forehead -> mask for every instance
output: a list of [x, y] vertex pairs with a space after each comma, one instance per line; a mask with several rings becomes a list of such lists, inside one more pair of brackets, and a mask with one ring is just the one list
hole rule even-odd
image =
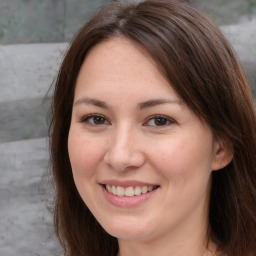
[[147, 52], [138, 44], [130, 40], [123, 38], [114, 38], [109, 40], [101, 42], [92, 48], [87, 55], [82, 66], [77, 79], [75, 95], [83, 93], [89, 94], [92, 93], [97, 93], [103, 95], [106, 93], [118, 91], [120, 94], [131, 95], [136, 91], [137, 93], [146, 95], [152, 93], [159, 93], [161, 97], [162, 93], [169, 94], [174, 94], [171, 84], [166, 79], [160, 72], [156, 64]]
[[127, 39], [123, 37], [115, 37], [102, 42], [101, 42], [93, 47], [88, 53], [86, 57], [82, 67], [87, 65], [87, 68], [93, 69], [103, 73], [107, 70], [111, 69], [112, 72], [108, 72], [110, 76], [116, 73], [126, 73], [132, 69], [135, 71], [134, 66], [138, 70], [138, 74], [145, 69], [151, 69], [155, 71], [154, 73], [159, 73], [158, 69], [156, 64], [151, 57], [143, 47], [137, 43], [131, 40]]

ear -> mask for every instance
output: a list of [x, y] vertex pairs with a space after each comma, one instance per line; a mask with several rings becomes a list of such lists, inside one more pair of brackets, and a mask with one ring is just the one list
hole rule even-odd
[[233, 157], [233, 151], [232, 146], [222, 140], [218, 140], [214, 142], [213, 151], [214, 152], [212, 164], [212, 170], [214, 171], [219, 170], [225, 167], [232, 161]]

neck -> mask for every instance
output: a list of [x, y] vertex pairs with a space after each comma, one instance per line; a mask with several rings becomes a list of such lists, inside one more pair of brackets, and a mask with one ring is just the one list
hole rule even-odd
[[156, 244], [156, 241], [152, 242], [146, 242], [148, 243], [126, 241], [125, 243], [119, 242], [120, 248], [119, 246], [119, 251], [117, 256], [144, 256], [142, 255], [153, 256], [157, 255], [166, 256], [184, 256], [188, 255], [193, 256], [215, 256], [217, 251], [216, 246], [212, 243], [205, 245], [195, 245], [189, 244], [184, 242], [174, 246], [170, 246], [170, 244]]

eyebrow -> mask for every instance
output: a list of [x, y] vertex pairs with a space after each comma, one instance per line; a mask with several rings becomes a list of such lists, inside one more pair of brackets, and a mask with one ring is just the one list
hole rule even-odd
[[82, 99], [78, 99], [74, 104], [75, 107], [75, 105], [84, 104], [94, 105], [96, 106], [107, 109], [110, 108], [108, 104], [103, 101], [91, 98], [80, 98]]
[[[161, 99], [153, 99], [149, 100], [139, 103], [137, 107], [139, 110], [143, 110], [143, 109], [152, 107], [163, 104], [175, 104], [182, 105], [182, 101], [180, 100], [175, 100], [165, 99], [159, 98]], [[79, 98], [74, 104], [74, 105], [85, 104], [93, 105], [106, 109], [110, 109], [111, 107], [105, 102], [97, 99], [91, 98]]]
[[175, 104], [182, 105], [182, 101], [180, 100], [161, 99], [153, 99], [151, 100], [147, 100], [149, 101], [142, 102], [138, 104], [138, 108], [141, 110], [147, 108], [152, 107], [163, 104]]

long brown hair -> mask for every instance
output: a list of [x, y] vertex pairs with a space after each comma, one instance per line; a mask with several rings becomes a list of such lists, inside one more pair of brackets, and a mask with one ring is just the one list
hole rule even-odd
[[90, 20], [79, 32], [70, 46], [64, 59], [57, 78], [52, 107], [52, 121], [50, 130], [52, 171], [55, 184], [55, 227], [56, 233], [64, 249], [65, 255], [82, 256], [116, 255], [118, 250], [117, 239], [106, 233], [96, 220], [80, 197], [75, 186], [68, 154], [67, 144], [76, 80], [82, 64], [89, 50], [101, 41], [120, 36], [139, 43], [151, 56], [155, 61], [163, 75], [169, 80], [174, 89], [192, 110], [211, 127], [212, 131], [215, 136], [224, 140], [233, 152], [233, 160], [227, 167], [213, 173], [211, 197], [209, 208], [209, 238], [217, 244], [220, 251], [229, 256], [256, 254], [256, 120], [254, 103], [247, 83], [237, 60], [228, 43], [218, 28], [203, 14], [183, 1], [169, 0], [152, 0], [134, 4], [116, 2], [108, 6]]

